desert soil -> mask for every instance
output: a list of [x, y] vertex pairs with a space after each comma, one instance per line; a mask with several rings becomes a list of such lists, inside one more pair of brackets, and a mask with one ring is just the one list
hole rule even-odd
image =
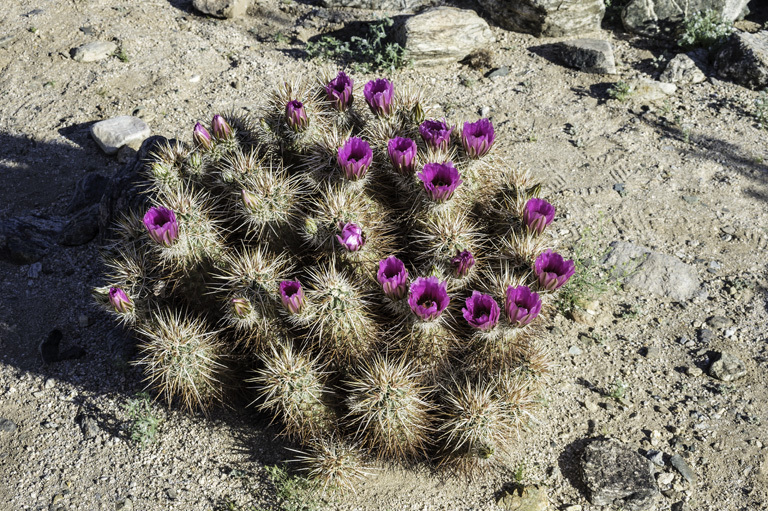
[[[392, 74], [397, 84], [421, 87], [431, 92], [436, 116], [472, 121], [487, 111], [497, 130], [497, 150], [510, 165], [534, 172], [559, 212], [553, 228], [559, 251], [571, 255], [590, 226], [596, 256], [613, 240], [624, 240], [676, 257], [697, 269], [703, 293], [683, 303], [637, 290], [615, 288], [599, 296], [595, 314], [576, 321], [557, 313], [541, 332], [555, 362], [541, 411], [520, 436], [507, 467], [470, 480], [421, 469], [381, 468], [353, 494], [328, 498], [325, 508], [363, 510], [494, 509], [496, 495], [518, 475], [524, 484], [545, 484], [554, 510], [579, 505], [592, 511], [577, 467], [581, 448], [589, 437], [610, 434], [642, 453], [652, 449], [684, 456], [697, 478], [689, 484], [669, 464], [663, 468], [661, 511], [683, 501], [691, 511], [759, 510], [768, 508], [768, 397], [766, 368], [766, 248], [768, 244], [768, 134], [750, 116], [757, 93], [717, 79], [682, 87], [666, 100], [650, 103], [607, 100], [608, 82], [659, 73], [652, 63], [666, 49], [617, 30], [601, 34], [613, 43], [619, 63], [619, 77], [600, 77], [561, 67], [537, 47], [555, 42], [493, 28], [497, 42], [490, 47], [494, 67], [508, 66], [508, 75], [493, 79], [460, 63], [435, 69], [412, 67]], [[131, 113], [144, 119], [156, 134], [189, 142], [194, 122], [228, 110], [256, 112], [265, 92], [293, 74], [313, 75], [324, 64], [304, 59], [304, 42], [317, 34], [342, 29], [345, 23], [375, 18], [368, 11], [333, 12], [304, 2], [261, 0], [240, 20], [218, 20], [194, 13], [188, 0], [20, 0], [4, 3], [0, 16], [0, 218], [26, 216], [55, 227], [63, 225], [76, 182], [91, 172], [112, 176], [123, 167], [117, 158], [104, 155], [89, 135], [92, 122]], [[0, 416], [16, 423], [17, 431], [0, 433], [0, 509], [118, 510], [126, 498], [140, 510], [279, 509], [276, 490], [264, 469], [291, 457], [266, 419], [250, 410], [222, 409], [205, 418], [155, 404], [153, 412], [163, 420], [155, 443], [140, 449], [127, 437], [125, 406], [143, 387], [139, 370], [129, 365], [132, 343], [94, 303], [90, 289], [103, 283], [98, 244], [62, 247], [54, 243], [39, 267], [0, 262]], [[706, 375], [707, 365], [715, 351], [732, 352], [747, 364], [747, 376], [727, 384]], [[56, 327], [63, 332], [62, 347], [81, 346], [86, 357], [42, 366], [37, 346]], [[70, 49], [95, 40], [116, 41], [124, 55], [86, 64], [70, 59]], [[96, 419], [96, 436], [84, 438], [80, 416]], [[622, 404], [606, 395], [620, 382], [627, 391]], [[375, 76], [355, 75], [358, 85]]]

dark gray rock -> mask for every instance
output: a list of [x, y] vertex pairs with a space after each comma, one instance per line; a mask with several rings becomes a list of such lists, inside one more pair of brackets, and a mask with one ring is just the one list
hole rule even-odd
[[670, 462], [675, 469], [690, 483], [695, 482], [696, 477], [693, 471], [684, 459], [683, 457], [678, 454], [676, 454], [670, 457]]
[[581, 467], [584, 480], [589, 492], [589, 500], [594, 505], [605, 506], [610, 505], [630, 511], [646, 511], [653, 508], [659, 494], [652, 472], [650, 461], [615, 439], [600, 439], [589, 444], [584, 450]]
[[725, 316], [719, 315], [715, 315], [707, 318], [706, 324], [712, 328], [719, 329], [727, 328], [733, 324], [733, 320]]
[[746, 366], [743, 361], [734, 355], [726, 352], [721, 352], [719, 358], [712, 363], [709, 368], [709, 374], [713, 377], [726, 382], [730, 382], [738, 379], [746, 375]]
[[59, 239], [59, 244], [66, 246], [78, 246], [83, 245], [91, 241], [98, 235], [99, 229], [99, 204], [93, 204], [90, 208], [81, 210], [65, 225], [60, 234]]
[[717, 54], [714, 64], [715, 69], [719, 77], [752, 89], [760, 89], [768, 87], [768, 31], [764, 30], [754, 34], [743, 32], [733, 34]]
[[150, 136], [151, 131], [148, 125], [141, 119], [131, 116], [120, 116], [97, 122], [91, 128], [91, 135], [105, 154], [111, 155], [116, 154], [124, 145], [139, 147], [142, 142]]
[[70, 56], [74, 61], [86, 63], [102, 60], [114, 54], [117, 50], [117, 44], [110, 41], [95, 41], [70, 50]]
[[13, 433], [17, 430], [17, 426], [14, 422], [9, 419], [0, 417], [0, 432], [5, 433]]
[[479, 0], [480, 5], [485, 9], [484, 14], [501, 27], [510, 30], [528, 33], [538, 36], [557, 37], [580, 35], [599, 31], [605, 11], [605, 5], [603, 0]]
[[746, 6], [750, 0], [686, 0], [682, 2], [678, 0], [631, 0], [622, 11], [622, 21], [624, 26], [628, 31], [651, 37], [661, 37], [672, 38], [687, 14], [703, 11], [708, 9], [722, 15], [722, 19], [731, 22], [746, 14]]
[[98, 434], [100, 430], [96, 419], [87, 415], [81, 414], [76, 417], [76, 421], [79, 425], [84, 438], [89, 439], [95, 438]]
[[378, 10], [413, 10], [436, 5], [442, 3], [442, 0], [321, 0], [321, 4], [326, 7], [332, 8], [345, 7]]
[[611, 45], [608, 41], [590, 38], [583, 38], [574, 40], [562, 42], [560, 45], [560, 55], [561, 59], [565, 65], [576, 68], [587, 73], [604, 74], [616, 74], [616, 69], [613, 49]]
[[692, 84], [701, 83], [706, 80], [706, 67], [702, 60], [696, 59], [687, 54], [679, 54], [670, 60], [665, 69], [659, 77], [659, 81], [663, 82], [679, 84]]
[[67, 215], [91, 205], [99, 202], [110, 179], [97, 173], [89, 173], [77, 182], [74, 194], [70, 203], [66, 211]]
[[711, 329], [702, 328], [698, 331], [697, 336], [699, 343], [709, 344], [713, 339], [714, 335]]
[[474, 11], [449, 7], [437, 7], [408, 18], [396, 31], [396, 40], [406, 51], [415, 64], [422, 66], [437, 66], [459, 61], [471, 53], [492, 43], [495, 39], [487, 22], [478, 16]]
[[168, 140], [161, 136], [153, 136], [144, 141], [134, 160], [128, 163], [112, 177], [101, 199], [99, 211], [99, 242], [105, 241], [114, 222], [129, 211], [143, 212], [147, 207], [146, 190], [142, 176], [149, 154], [157, 149], [160, 144], [168, 144]]
[[663, 453], [660, 451], [652, 450], [647, 452], [647, 458], [655, 465], [663, 468], [665, 464], [663, 458]]
[[235, 18], [245, 15], [251, 0], [193, 0], [192, 4], [195, 9], [205, 14], [221, 18]]
[[60, 229], [60, 224], [44, 218], [26, 216], [10, 218], [0, 221], [0, 259], [15, 264], [29, 264], [39, 261], [49, 250], [56, 235]]
[[615, 241], [610, 244], [612, 250], [605, 258], [602, 263], [610, 268], [614, 276], [622, 279], [625, 285], [638, 290], [650, 292], [662, 296], [666, 296], [678, 301], [685, 301], [694, 297], [699, 290], [700, 286], [699, 279], [695, 268], [682, 262], [678, 258], [660, 253], [626, 242]]

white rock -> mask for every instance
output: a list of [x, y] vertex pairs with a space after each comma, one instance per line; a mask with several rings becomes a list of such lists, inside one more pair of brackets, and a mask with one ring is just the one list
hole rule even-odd
[[151, 133], [149, 126], [142, 120], [136, 117], [130, 116], [121, 116], [98, 122], [93, 125], [91, 129], [92, 136], [104, 152], [109, 155], [116, 154], [120, 148], [126, 145], [138, 147]]
[[243, 16], [246, 12], [251, 0], [193, 0], [193, 7], [202, 13], [221, 18], [233, 18]]
[[403, 46], [417, 65], [426, 66], [434, 66], [443, 65], [458, 61], [474, 51], [496, 41], [488, 24], [473, 11], [449, 7], [436, 7], [409, 18], [398, 30], [396, 36], [399, 44]]
[[104, 41], [98, 41], [89, 43], [73, 49], [70, 52], [72, 59], [79, 62], [93, 62], [105, 59], [116, 52], [118, 46], [114, 42]]

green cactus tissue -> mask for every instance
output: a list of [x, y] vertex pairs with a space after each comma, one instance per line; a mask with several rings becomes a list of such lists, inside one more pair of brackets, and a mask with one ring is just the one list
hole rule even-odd
[[423, 462], [466, 470], [504, 461], [535, 405], [550, 363], [536, 332], [557, 291], [573, 275], [575, 265], [550, 249], [549, 227], [556, 209], [539, 195], [542, 186], [528, 173], [511, 167], [501, 156], [491, 120], [455, 123], [431, 118], [422, 95], [379, 78], [355, 89], [353, 78], [341, 72], [320, 78], [283, 84], [272, 93], [257, 116], [215, 115], [210, 125], [195, 124], [188, 143], [169, 142], [155, 150], [146, 166], [149, 207], [143, 211], [124, 212], [104, 253], [109, 272], [95, 296], [138, 338], [138, 360], [148, 385], [167, 404], [205, 412], [223, 401], [237, 402], [246, 391], [257, 409], [268, 416], [303, 453], [299, 458], [309, 475], [329, 486], [352, 486], [370, 461], [404, 463]]

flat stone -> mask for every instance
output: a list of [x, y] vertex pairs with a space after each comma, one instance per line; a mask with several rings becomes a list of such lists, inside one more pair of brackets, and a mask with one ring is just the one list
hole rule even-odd
[[695, 482], [696, 478], [695, 474], [683, 457], [678, 454], [676, 454], [670, 457], [670, 462], [675, 469], [690, 483]]
[[71, 58], [76, 61], [86, 63], [102, 60], [112, 55], [117, 51], [118, 47], [116, 43], [109, 41], [95, 41], [70, 50]]
[[661, 467], [665, 466], [663, 459], [663, 452], [655, 450], [652, 450], [647, 452], [647, 458], [655, 465]]
[[677, 88], [675, 84], [662, 82], [644, 78], [640, 78], [629, 81], [631, 99], [636, 101], [651, 102], [663, 100], [674, 94]]
[[663, 82], [681, 84], [696, 84], [706, 81], [705, 67], [700, 67], [703, 65], [686, 54], [679, 54], [670, 60], [665, 69], [659, 77], [659, 81]]
[[205, 14], [220, 18], [235, 18], [245, 15], [251, 0], [193, 0], [192, 4], [195, 9]]
[[92, 136], [104, 153], [111, 155], [116, 154], [120, 148], [126, 145], [134, 147], [139, 147], [143, 141], [149, 137], [151, 133], [149, 126], [142, 120], [136, 117], [130, 116], [120, 116], [113, 118], [95, 123], [91, 129]]
[[615, 277], [621, 278], [625, 285], [631, 288], [671, 298], [678, 301], [685, 301], [694, 297], [700, 288], [699, 279], [695, 268], [682, 262], [676, 257], [663, 254], [626, 242], [615, 241], [610, 244], [611, 250], [601, 263], [608, 266]]
[[13, 433], [17, 430], [17, 426], [14, 422], [9, 419], [0, 417], [0, 432], [5, 433]]
[[582, 350], [577, 346], [571, 346], [568, 351], [569, 355], [576, 356], [578, 356], [582, 354]]
[[721, 352], [720, 357], [711, 364], [709, 370], [710, 377], [711, 376], [725, 382], [730, 382], [739, 379], [746, 375], [746, 367], [743, 361], [734, 355], [726, 352]]
[[471, 53], [494, 42], [495, 38], [487, 22], [478, 16], [474, 11], [449, 7], [437, 7], [408, 18], [396, 31], [395, 36], [398, 43], [403, 46], [414, 63], [421, 66], [439, 66], [459, 61]]
[[565, 65], [578, 69], [584, 72], [598, 74], [616, 74], [615, 60], [612, 45], [607, 41], [599, 39], [583, 38], [560, 43], [560, 57]]
[[341, 7], [377, 10], [392, 10], [411, 11], [426, 7], [433, 6], [439, 3], [438, 0], [321, 0], [321, 4], [325, 7], [332, 8], [337, 8]]
[[7, 47], [17, 39], [17, 35], [15, 34], [6, 34], [8, 35], [4, 35], [0, 36], [0, 49]]
[[479, 0], [480, 4], [490, 19], [505, 29], [520, 32], [530, 33], [537, 36], [554, 37], [564, 37], [599, 32], [605, 11], [605, 5], [603, 0]]
[[509, 511], [546, 511], [550, 509], [549, 501], [544, 487], [533, 485], [526, 486], [520, 485], [515, 485], [511, 492], [506, 489], [497, 501], [497, 505], [502, 509]]
[[720, 78], [731, 80], [740, 85], [756, 90], [768, 87], [768, 31], [764, 30], [754, 34], [743, 32], [732, 34], [728, 41], [720, 50], [715, 59], [714, 66]]
[[582, 474], [589, 493], [589, 500], [593, 505], [604, 506], [610, 505], [629, 511], [647, 511], [653, 508], [659, 495], [658, 489], [651, 470], [650, 461], [615, 439], [599, 439], [586, 446], [581, 460]]
[[630, 0], [622, 11], [622, 23], [627, 31], [651, 37], [674, 38], [678, 29], [688, 14], [704, 11], [708, 9], [720, 14], [723, 20], [732, 22], [743, 15], [749, 0], [686, 0], [682, 3], [678, 0]]
[[124, 499], [124, 500], [116, 502], [115, 507], [115, 511], [133, 511], [134, 507], [133, 506], [132, 500], [128, 498]]

